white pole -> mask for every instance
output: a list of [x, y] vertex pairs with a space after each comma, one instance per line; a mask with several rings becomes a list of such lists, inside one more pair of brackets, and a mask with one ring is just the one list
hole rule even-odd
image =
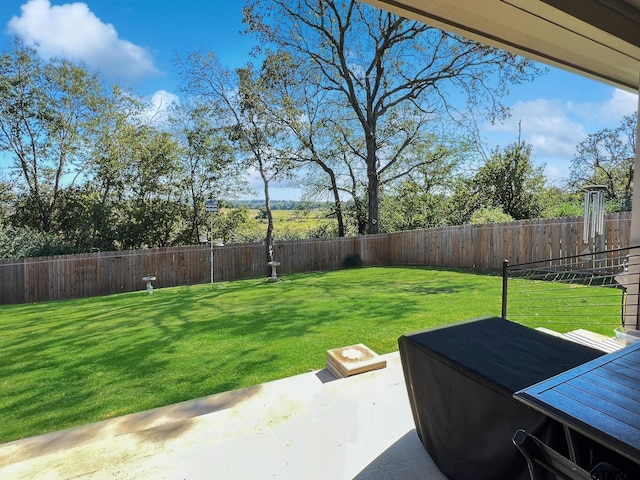
[[214, 212], [210, 212], [210, 272], [211, 284], [215, 283], [214, 282], [214, 268], [213, 245], [213, 218]]
[[590, 217], [591, 205], [590, 207], [591, 193], [586, 190], [584, 198], [584, 204], [585, 204], [583, 220], [583, 244], [590, 245], [590, 237], [591, 239], [590, 230]]

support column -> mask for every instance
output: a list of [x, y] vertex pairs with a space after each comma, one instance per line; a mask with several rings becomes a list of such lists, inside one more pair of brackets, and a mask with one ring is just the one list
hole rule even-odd
[[[627, 298], [624, 318], [623, 321], [626, 329], [640, 329], [639, 311], [640, 295], [640, 249], [634, 249], [629, 252], [630, 256], [629, 275], [631, 280], [627, 288]], [[630, 241], [630, 246], [640, 246], [640, 149], [638, 146], [638, 140], [640, 140], [640, 118], [639, 119], [636, 131], [636, 145], [634, 170]], [[640, 117], [640, 92], [639, 90], [638, 101], [638, 109], [636, 114]], [[640, 77], [640, 68], [639, 70], [639, 79]]]

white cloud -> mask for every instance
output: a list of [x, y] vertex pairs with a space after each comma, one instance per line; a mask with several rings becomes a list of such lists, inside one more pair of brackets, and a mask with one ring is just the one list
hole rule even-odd
[[568, 176], [567, 165], [549, 165], [547, 164], [544, 169], [544, 174], [547, 179], [552, 183], [557, 183], [561, 181]]
[[537, 162], [545, 165], [545, 174], [549, 180], [555, 181], [568, 176], [570, 163], [578, 144], [586, 138], [588, 134], [597, 132], [603, 128], [614, 128], [618, 126], [623, 116], [633, 114], [638, 109], [638, 98], [636, 94], [612, 88], [610, 96], [602, 101], [575, 103], [569, 101], [542, 99], [516, 102], [511, 108], [511, 117], [499, 124], [484, 127], [484, 133], [494, 145], [503, 146], [516, 140], [518, 133], [518, 122], [521, 122], [521, 138], [533, 147], [532, 153]]
[[586, 134], [583, 126], [569, 118], [566, 113], [566, 105], [562, 102], [542, 99], [532, 101], [518, 102], [511, 107], [512, 116], [506, 121], [488, 128], [487, 131], [500, 132], [509, 132], [514, 134], [512, 141], [515, 141], [518, 133], [518, 122], [521, 123], [522, 139], [531, 144], [535, 155], [542, 157], [550, 157], [559, 158], [572, 156], [576, 145], [585, 138]]
[[638, 98], [637, 94], [617, 89], [614, 89], [611, 99], [603, 104], [602, 113], [605, 118], [620, 119], [621, 117], [630, 115], [636, 112], [638, 107]]
[[167, 121], [169, 108], [174, 104], [178, 105], [180, 101], [178, 96], [164, 90], [159, 90], [152, 95], [148, 100], [148, 104], [143, 117], [156, 124], [162, 124]]
[[568, 110], [586, 119], [596, 119], [600, 122], [606, 122], [612, 127], [616, 125], [624, 116], [630, 115], [636, 112], [638, 107], [638, 98], [637, 94], [618, 89], [612, 89], [610, 98], [603, 102], [591, 102], [576, 104], [568, 103]]
[[49, 59], [54, 57], [67, 59], [74, 62], [82, 62], [90, 68], [95, 69], [107, 76], [118, 80], [137, 81], [160, 73], [154, 65], [150, 54], [143, 48], [120, 38], [113, 24], [105, 24], [90, 10], [86, 3], [78, 2], [52, 6], [49, 0], [29, 0], [21, 6], [22, 15], [12, 17], [7, 26], [7, 33], [20, 37], [28, 44], [34, 44], [42, 57]]

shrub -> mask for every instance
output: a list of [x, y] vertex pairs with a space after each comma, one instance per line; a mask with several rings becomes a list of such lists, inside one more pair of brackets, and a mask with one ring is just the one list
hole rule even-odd
[[5, 259], [18, 259], [23, 258], [65, 254], [70, 253], [78, 253], [72, 246], [65, 242], [60, 238], [52, 234], [47, 234], [25, 227], [15, 227], [4, 224], [0, 221], [0, 258]]
[[481, 208], [475, 211], [472, 215], [470, 221], [471, 225], [480, 225], [490, 223], [498, 223], [513, 222], [513, 218], [508, 214], [504, 212], [501, 208], [498, 207], [494, 208]]
[[362, 260], [358, 254], [351, 254], [346, 257], [344, 261], [344, 266], [348, 268], [352, 268], [361, 267], [363, 264]]

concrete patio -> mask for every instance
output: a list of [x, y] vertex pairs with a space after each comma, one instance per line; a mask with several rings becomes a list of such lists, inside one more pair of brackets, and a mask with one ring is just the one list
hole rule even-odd
[[0, 445], [0, 478], [5, 479], [266, 479], [352, 479], [365, 480], [414, 479], [445, 480], [423, 448], [416, 434], [407, 395], [399, 356], [397, 352], [382, 356], [387, 360], [387, 368], [336, 380], [327, 370], [316, 371], [240, 390], [229, 392], [71, 429]]

